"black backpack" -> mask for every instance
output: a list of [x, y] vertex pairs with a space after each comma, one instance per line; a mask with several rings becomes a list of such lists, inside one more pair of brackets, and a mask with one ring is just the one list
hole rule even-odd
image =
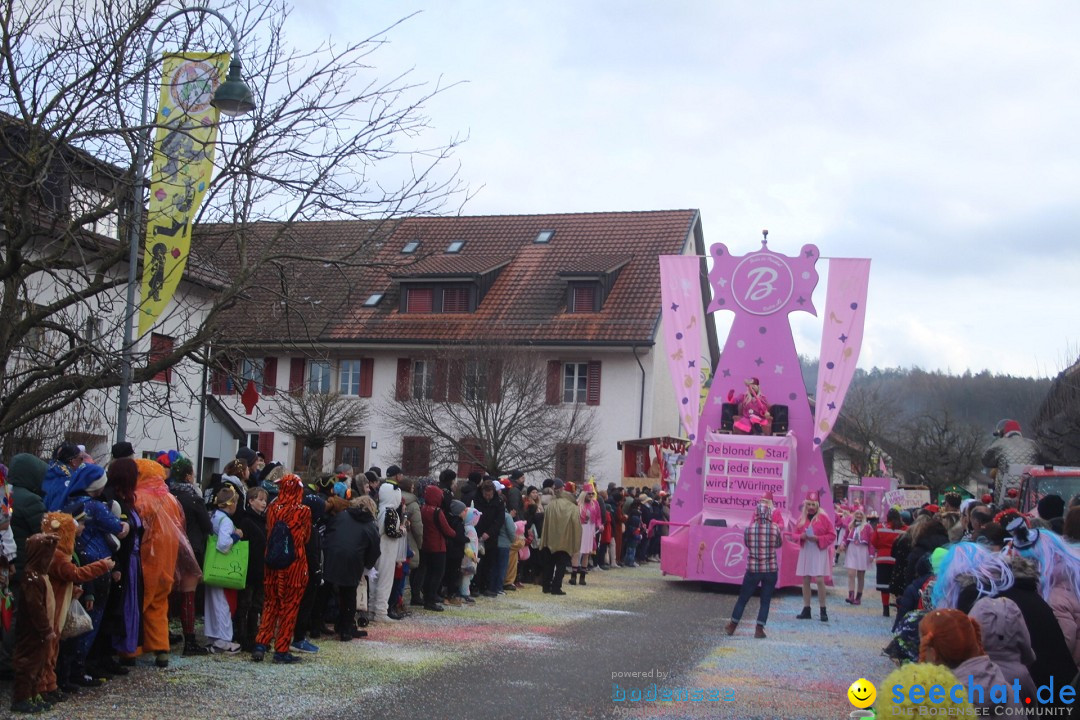
[[403, 533], [401, 529], [401, 522], [400, 515], [397, 509], [388, 507], [385, 511], [383, 532], [386, 537], [394, 539], [403, 537]]
[[282, 570], [288, 568], [296, 558], [296, 549], [295, 542], [288, 524], [283, 520], [277, 520], [272, 528], [267, 540], [265, 560], [265, 566], [274, 570]]

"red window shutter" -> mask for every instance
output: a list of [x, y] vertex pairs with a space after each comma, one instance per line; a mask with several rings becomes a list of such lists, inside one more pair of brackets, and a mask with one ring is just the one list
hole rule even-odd
[[[172, 353], [174, 346], [173, 338], [155, 333], [151, 335], [151, 343], [149, 357], [151, 363], [155, 362]], [[163, 382], [167, 383], [171, 382], [172, 368], [170, 367], [162, 370], [155, 374], [153, 381]]]
[[558, 443], [555, 449], [555, 464], [554, 473], [556, 477], [565, 481], [569, 478], [567, 476], [568, 454], [568, 445], [563, 443]]
[[291, 358], [290, 364], [289, 392], [294, 394], [303, 392], [305, 381], [305, 372], [306, 362], [304, 358]]
[[600, 405], [600, 399], [601, 367], [601, 361], [589, 361], [587, 369], [587, 382], [586, 399], [587, 405]]
[[440, 359], [436, 359], [434, 363], [433, 394], [433, 401], [438, 402], [446, 402], [448, 391], [448, 364], [446, 360]]
[[370, 358], [361, 359], [360, 372], [360, 378], [359, 397], [372, 398], [373, 390], [373, 370], [374, 360]]
[[572, 307], [570, 311], [573, 313], [591, 313], [595, 311], [596, 288], [591, 285], [578, 285], [573, 288], [572, 297]]
[[447, 378], [447, 401], [451, 403], [460, 403], [462, 400], [462, 390], [464, 367], [464, 363], [459, 360], [450, 360]]
[[215, 395], [222, 395], [227, 394], [228, 390], [227, 383], [227, 375], [223, 369], [216, 368], [211, 369], [211, 393]]
[[264, 361], [263, 383], [262, 394], [265, 396], [271, 396], [276, 394], [277, 370], [278, 361], [276, 357], [267, 357]]
[[488, 365], [487, 380], [487, 401], [494, 404], [500, 402], [501, 398], [502, 361], [497, 359], [491, 361]]
[[442, 312], [447, 313], [466, 313], [469, 309], [469, 293], [468, 288], [447, 288], [443, 290], [443, 297]]
[[406, 288], [406, 313], [428, 313], [432, 312], [433, 306], [433, 288]]
[[568, 446], [568, 466], [567, 473], [569, 477], [564, 479], [579, 484], [584, 482], [585, 476], [585, 445], [581, 444], [572, 444]]
[[397, 370], [395, 392], [395, 399], [400, 402], [408, 401], [410, 397], [411, 371], [411, 360], [408, 358], [398, 358], [397, 363]]
[[260, 432], [258, 440], [258, 449], [264, 456], [267, 462], [271, 462], [273, 458], [274, 438], [274, 432]]
[[562, 383], [562, 363], [557, 360], [550, 360], [547, 364], [546, 403], [550, 405], [559, 404], [562, 393], [561, 381]]

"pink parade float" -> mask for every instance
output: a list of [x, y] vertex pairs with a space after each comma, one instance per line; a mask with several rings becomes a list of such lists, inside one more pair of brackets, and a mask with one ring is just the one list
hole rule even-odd
[[[812, 295], [819, 279], [815, 267], [821, 257], [816, 246], [807, 244], [793, 258], [769, 250], [766, 230], [760, 250], [741, 256], [732, 255], [723, 243], [711, 246], [712, 269], [708, 274], [713, 297], [707, 308], [702, 308], [700, 257], [668, 256], [660, 257], [664, 337], [672, 377], [680, 404], [681, 418], [690, 446], [672, 498], [669, 534], [662, 539], [661, 568], [665, 574], [698, 581], [741, 583], [747, 559], [742, 535], [760, 498], [771, 496], [785, 540], [779, 557], [780, 587], [802, 584], [794, 573], [800, 545], [787, 532], [799, 515], [801, 502], [808, 492], [819, 491], [824, 512], [835, 515], [820, 447], [833, 427], [857, 363], [863, 330], [869, 259], [830, 258], [816, 402], [813, 416], [787, 315], [801, 310], [816, 316]], [[705, 312], [732, 311], [735, 316], [703, 406], [698, 401], [701, 387], [700, 352]]]

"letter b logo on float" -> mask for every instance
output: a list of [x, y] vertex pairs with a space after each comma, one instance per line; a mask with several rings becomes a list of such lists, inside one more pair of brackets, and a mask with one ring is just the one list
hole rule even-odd
[[784, 307], [790, 299], [793, 291], [794, 283], [791, 269], [781, 256], [768, 254], [754, 254], [746, 256], [738, 265], [732, 277], [732, 293], [735, 300], [744, 310], [755, 315], [769, 315]]

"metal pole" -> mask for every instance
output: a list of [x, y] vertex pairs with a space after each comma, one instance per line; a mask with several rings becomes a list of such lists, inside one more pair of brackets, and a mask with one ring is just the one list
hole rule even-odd
[[202, 13], [212, 15], [220, 19], [228, 29], [233, 45], [233, 60], [239, 56], [238, 37], [230, 21], [218, 11], [209, 8], [191, 7], [181, 9], [164, 18], [152, 32], [148, 41], [146, 55], [146, 73], [144, 79], [142, 106], [136, 146], [135, 171], [132, 186], [130, 217], [128, 227], [129, 259], [128, 282], [125, 315], [124, 338], [122, 349], [122, 368], [118, 410], [116, 442], [126, 442], [131, 388], [133, 380], [133, 359], [136, 339], [134, 326], [137, 316], [138, 255], [142, 239], [143, 191], [146, 180], [143, 171], [151, 128], [147, 126], [149, 109], [150, 69], [154, 62], [153, 49], [158, 34], [171, 20], [188, 13]]

